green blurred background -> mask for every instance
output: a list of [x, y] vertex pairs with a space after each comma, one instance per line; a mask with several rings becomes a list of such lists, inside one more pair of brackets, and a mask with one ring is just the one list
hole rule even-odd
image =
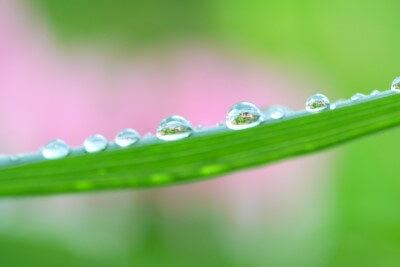
[[[400, 266], [400, 183], [397, 156], [400, 145], [400, 131], [396, 129], [359, 140], [333, 150], [309, 158], [326, 158], [325, 167], [315, 166], [324, 181], [312, 190], [304, 192], [312, 195], [304, 206], [293, 215], [269, 224], [268, 216], [253, 224], [241, 227], [224, 203], [206, 201], [209, 187], [216, 186], [223, 192], [224, 188], [217, 182], [204, 182], [208, 185], [196, 185], [137, 192], [119, 192], [44, 198], [6, 199], [0, 201], [0, 266], [235, 266]], [[397, 60], [400, 59], [397, 11], [400, 2], [395, 0], [375, 1], [259, 0], [207, 1], [161, 0], [140, 1], [118, 0], [32, 0], [22, 2], [29, 12], [41, 18], [48, 26], [54, 39], [67, 49], [83, 44], [108, 49], [111, 45], [113, 54], [122, 55], [157, 50], [187, 42], [198, 42], [211, 44], [242, 55], [273, 61], [278, 66], [311, 79], [333, 98], [349, 97], [356, 92], [369, 93], [373, 88], [386, 89], [399, 72]], [[200, 190], [196, 204], [189, 208], [182, 208], [179, 203], [192, 196], [183, 193], [190, 186]], [[172, 198], [176, 194], [179, 201], [169, 201], [164, 205], [158, 204], [164, 194]], [[292, 85], [295, 91], [297, 85], [295, 80]]]

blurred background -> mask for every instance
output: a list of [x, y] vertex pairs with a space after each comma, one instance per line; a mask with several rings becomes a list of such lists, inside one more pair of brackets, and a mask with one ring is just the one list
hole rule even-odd
[[[176, 113], [190, 119], [193, 124], [212, 125], [223, 119], [228, 108], [237, 101], [249, 101], [263, 107], [277, 103], [298, 109], [303, 107], [306, 97], [320, 91], [332, 99], [347, 98], [358, 92], [367, 94], [374, 89], [388, 89], [394, 77], [399, 76], [400, 42], [397, 13], [400, 2], [395, 0], [373, 1], [347, 0], [328, 1], [308, 0], [297, 1], [275, 0], [196, 1], [170, 0], [133, 1], [129, 0], [0, 0], [0, 150], [2, 154], [34, 151], [51, 139], [62, 138], [72, 145], [79, 145], [89, 134], [100, 133], [111, 139], [123, 128], [131, 127], [143, 134], [153, 132], [161, 119]], [[177, 266], [400, 266], [400, 166], [397, 162], [400, 131], [395, 129], [368, 137], [325, 152], [204, 182], [151, 190], [108, 192], [0, 200], [0, 266], [5, 266]]]

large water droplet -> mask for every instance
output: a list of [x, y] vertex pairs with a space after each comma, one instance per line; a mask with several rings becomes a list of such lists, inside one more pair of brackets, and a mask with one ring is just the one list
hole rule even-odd
[[159, 125], [157, 129], [156, 135], [159, 139], [167, 141], [178, 140], [185, 138], [191, 135], [192, 131], [192, 127], [189, 121], [188, 121], [184, 118], [180, 116], [171, 116], [164, 119]]
[[307, 99], [306, 104], [306, 110], [310, 112], [318, 112], [326, 109], [329, 108], [330, 104], [330, 102], [328, 98], [325, 95], [321, 94], [318, 93], [318, 94], [313, 95]]
[[398, 92], [400, 92], [400, 77], [396, 77], [398, 78], [395, 78], [393, 82], [392, 81], [391, 90]]
[[70, 152], [70, 147], [62, 140], [58, 139], [50, 142], [47, 144], [41, 149], [41, 153], [44, 158], [49, 159], [58, 159], [66, 157]]
[[251, 103], [247, 102], [239, 102], [230, 108], [227, 114], [226, 119], [226, 126], [233, 130], [240, 130], [249, 128], [254, 127], [260, 124], [264, 119], [263, 115], [261, 111], [258, 107]]
[[86, 152], [91, 153], [98, 152], [106, 149], [108, 145], [108, 143], [107, 139], [103, 136], [99, 134], [98, 134], [88, 137], [84, 142], [84, 147]]
[[294, 112], [290, 109], [284, 106], [277, 105], [273, 105], [275, 106], [272, 106], [263, 111], [265, 119], [270, 119], [277, 120], [282, 118]]
[[366, 95], [359, 93], [357, 93], [350, 98], [350, 99], [354, 101], [362, 99], [366, 97]]
[[136, 143], [140, 140], [140, 136], [138, 132], [132, 129], [125, 129], [118, 133], [116, 137], [115, 138], [115, 142], [118, 146], [123, 147], [127, 147], [132, 145]]

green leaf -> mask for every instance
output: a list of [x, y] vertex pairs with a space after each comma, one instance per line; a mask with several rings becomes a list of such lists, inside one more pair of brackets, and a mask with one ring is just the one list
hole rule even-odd
[[262, 165], [295, 156], [318, 151], [376, 132], [399, 125], [400, 121], [400, 94], [385, 97], [315, 114], [308, 114], [294, 118], [261, 125], [257, 127], [240, 131], [228, 131], [189, 138], [179, 141], [146, 145], [94, 154], [88, 154], [51, 161], [45, 161], [0, 169], [0, 196], [32, 195], [37, 194], [55, 194], [68, 192], [89, 191], [108, 189], [139, 188], [172, 185], [219, 176], [235, 171]]

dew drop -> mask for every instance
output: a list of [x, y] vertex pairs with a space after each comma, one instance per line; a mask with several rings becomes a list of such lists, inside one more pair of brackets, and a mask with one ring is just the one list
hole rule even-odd
[[167, 141], [179, 140], [187, 137], [191, 135], [193, 130], [191, 125], [189, 121], [188, 121], [184, 118], [180, 116], [175, 115], [166, 118], [160, 123], [157, 129], [156, 135], [159, 139]]
[[265, 119], [271, 119], [276, 120], [281, 119], [286, 116], [294, 112], [285, 106], [275, 105], [276, 106], [272, 106], [263, 111]]
[[136, 143], [140, 140], [140, 136], [138, 132], [132, 129], [125, 129], [118, 133], [115, 138], [115, 142], [118, 146], [123, 147], [127, 147], [132, 145]]
[[99, 152], [100, 151], [105, 150], [108, 144], [108, 143], [107, 139], [103, 136], [99, 134], [98, 134], [88, 137], [84, 142], [84, 147], [86, 152], [91, 153]]
[[330, 102], [328, 98], [325, 95], [321, 94], [318, 93], [318, 94], [313, 95], [307, 99], [306, 104], [306, 110], [310, 112], [318, 112], [329, 108], [330, 104]]
[[62, 140], [57, 139], [57, 140], [52, 141], [47, 144], [41, 149], [41, 153], [44, 158], [47, 159], [58, 159], [66, 157], [70, 153], [70, 149], [69, 145]]
[[392, 81], [391, 90], [396, 92], [400, 92], [400, 77], [396, 77], [398, 78], [395, 78], [393, 82]]
[[261, 111], [258, 107], [251, 103], [247, 102], [239, 102], [230, 108], [227, 114], [226, 119], [226, 126], [233, 130], [240, 130], [249, 128], [254, 127], [258, 125], [265, 120]]
[[353, 102], [354, 101], [359, 100], [365, 98], [366, 96], [366, 95], [359, 93], [357, 93], [350, 98]]

